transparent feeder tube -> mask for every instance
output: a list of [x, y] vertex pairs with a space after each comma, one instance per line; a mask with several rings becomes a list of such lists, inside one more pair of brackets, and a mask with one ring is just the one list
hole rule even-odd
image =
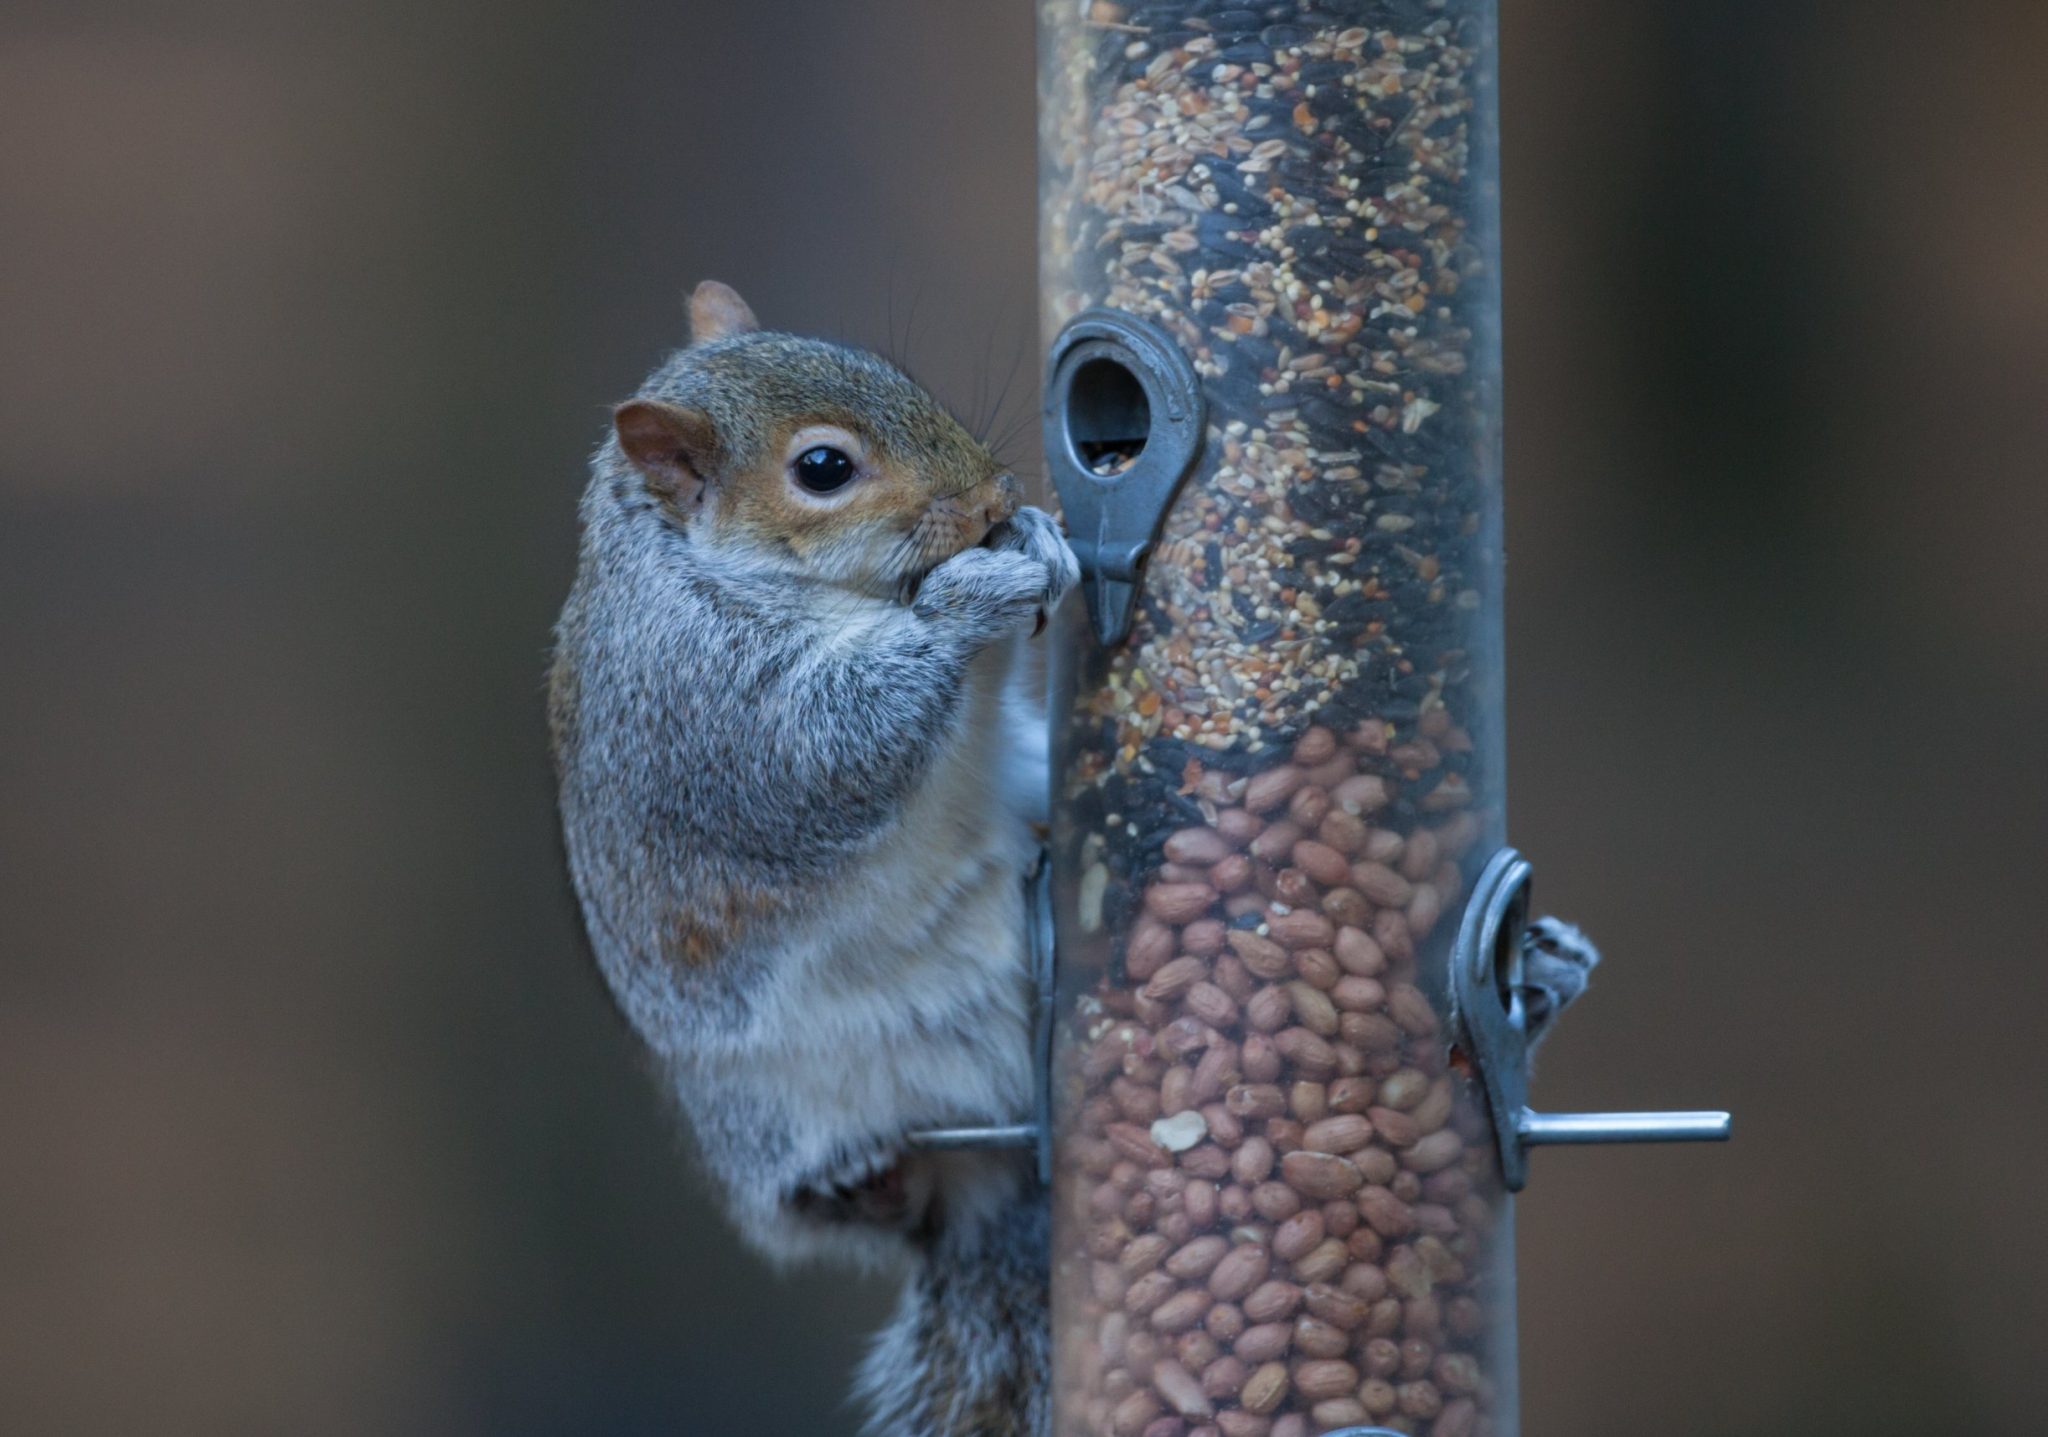
[[[1054, 898], [1061, 967], [1054, 1063], [1054, 1421], [1059, 1437], [1301, 1437], [1358, 1425], [1446, 1437], [1516, 1431], [1511, 1214], [1483, 1096], [1453, 1038], [1446, 956], [1476, 870], [1503, 840], [1498, 288], [1494, 7], [1490, 0], [1240, 5], [1049, 0], [1041, 12], [1044, 322], [1055, 337], [1082, 311], [1106, 309], [1153, 325], [1192, 365], [1203, 398], [1199, 451], [1149, 551], [1124, 640], [1105, 645], [1075, 604], [1054, 677]], [[1158, 417], [1113, 385], [1088, 415], [1047, 409], [1054, 470], [1075, 465], [1107, 486], [1140, 457]]]

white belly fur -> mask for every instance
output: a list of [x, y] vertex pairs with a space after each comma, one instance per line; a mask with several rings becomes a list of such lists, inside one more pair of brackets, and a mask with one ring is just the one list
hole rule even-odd
[[[1011, 652], [999, 646], [976, 662], [957, 743], [938, 760], [888, 838], [835, 885], [827, 908], [787, 937], [768, 966], [773, 976], [756, 996], [745, 1031], [697, 1060], [693, 1081], [714, 1083], [787, 1135], [798, 1171], [816, 1171], [854, 1148], [892, 1149], [904, 1133], [936, 1125], [1022, 1122], [1031, 1116], [1030, 996], [1023, 944], [1023, 877], [1037, 846], [1015, 796], [1043, 788], [1043, 708], [1018, 701], [1009, 681]], [[946, 1169], [964, 1190], [987, 1187], [987, 1168], [961, 1162]], [[810, 1247], [784, 1228], [773, 1247]], [[980, 1201], [966, 1190], [948, 1194], [955, 1207]]]

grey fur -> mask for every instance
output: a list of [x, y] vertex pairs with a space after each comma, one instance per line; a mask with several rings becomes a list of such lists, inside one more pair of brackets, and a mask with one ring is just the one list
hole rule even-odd
[[1549, 915], [1533, 920], [1524, 931], [1522, 949], [1523, 975], [1521, 991], [1530, 1051], [1548, 1035], [1563, 1010], [1585, 992], [1592, 970], [1600, 961], [1600, 953], [1579, 927]]
[[946, 1235], [908, 1283], [891, 1322], [878, 1334], [862, 1367], [857, 1389], [869, 1409], [867, 1437], [1041, 1437], [1050, 1431], [1049, 1206], [1045, 1191], [1032, 1182], [992, 1220]]
[[[1021, 871], [1031, 840], [1016, 798], [1044, 785], [1004, 771], [1043, 752], [1035, 732], [1004, 740], [1022, 642], [1079, 578], [1055, 521], [1023, 508], [979, 536], [976, 518], [1014, 510], [1015, 481], [922, 390], [879, 358], [818, 341], [724, 326], [650, 374], [635, 404], [670, 406], [689, 442], [655, 465], [612, 435], [597, 451], [583, 502], [581, 564], [558, 629], [550, 713], [569, 866], [597, 960], [622, 1010], [650, 1047], [732, 1217], [752, 1244], [776, 1261], [821, 1254], [907, 1268], [903, 1304], [863, 1370], [878, 1432], [900, 1437], [1032, 1432], [1045, 1387], [1045, 1199], [1013, 1156], [911, 1154], [901, 1143], [907, 1129], [947, 1121], [1016, 1122], [1028, 1109], [1028, 996], [1021, 955]], [[817, 424], [842, 428], [876, 474], [865, 511], [784, 488], [781, 448]]]

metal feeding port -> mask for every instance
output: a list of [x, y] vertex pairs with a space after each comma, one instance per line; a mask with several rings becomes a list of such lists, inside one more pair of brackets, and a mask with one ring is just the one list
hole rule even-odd
[[1181, 349], [1156, 327], [1122, 312], [1091, 308], [1070, 321], [1052, 347], [1045, 390], [1043, 433], [1049, 475], [1063, 507], [1070, 542], [1081, 567], [1085, 597], [1095, 635], [1106, 646], [1127, 637], [1143, 568], [1178, 489], [1200, 453], [1205, 405], [1196, 375]]
[[1515, 850], [1503, 847], [1484, 866], [1464, 912], [1450, 960], [1453, 1007], [1487, 1095], [1497, 1141], [1503, 1180], [1508, 1190], [1519, 1191], [1527, 1182], [1529, 1148], [1542, 1145], [1722, 1141], [1730, 1136], [1731, 1116], [1723, 1111], [1628, 1112], [1549, 1114], [1536, 1113], [1526, 1105], [1528, 1078], [1527, 1030], [1520, 992], [1522, 941], [1528, 918], [1531, 864]]

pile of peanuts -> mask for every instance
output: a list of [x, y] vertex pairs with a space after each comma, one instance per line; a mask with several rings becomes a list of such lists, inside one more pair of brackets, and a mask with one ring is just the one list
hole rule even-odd
[[1427, 711], [1405, 754], [1380, 721], [1365, 721], [1341, 738], [1328, 727], [1308, 727], [1284, 762], [1247, 776], [1211, 770], [1194, 779], [1208, 822], [1171, 833], [1125, 937], [1121, 966], [1083, 999], [1062, 1067], [1056, 1335], [1061, 1433], [1142, 1437], [1303, 1437], [1358, 1423], [1438, 1437], [1492, 1433], [1495, 1391], [1486, 1347], [1506, 1309], [1489, 1245], [1500, 1189], [1481, 1095], [1451, 1061], [1439, 1011], [1417, 980], [1418, 950], [1436, 951], [1464, 885], [1459, 864], [1483, 829], [1470, 810], [1418, 815], [1405, 834], [1387, 826], [1402, 777], [1461, 739], [1442, 708]]

